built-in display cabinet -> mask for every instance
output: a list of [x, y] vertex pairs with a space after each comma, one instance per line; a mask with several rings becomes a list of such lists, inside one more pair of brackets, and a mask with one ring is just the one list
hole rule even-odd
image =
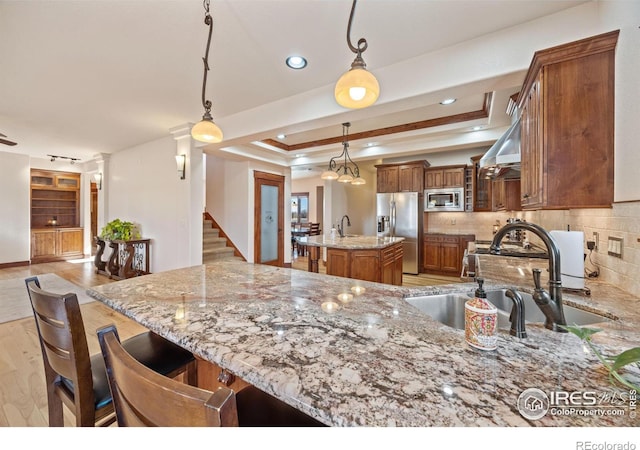
[[83, 257], [83, 230], [80, 226], [79, 206], [80, 200], [80, 173], [52, 171], [31, 169], [31, 259], [33, 263]]

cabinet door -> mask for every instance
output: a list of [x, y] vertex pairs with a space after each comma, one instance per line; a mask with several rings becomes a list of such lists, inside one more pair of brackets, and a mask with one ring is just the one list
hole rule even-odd
[[424, 185], [425, 189], [436, 188], [441, 188], [443, 185], [443, 170], [434, 169], [430, 169], [425, 171], [425, 183]]
[[441, 271], [446, 272], [459, 273], [461, 270], [461, 256], [459, 240], [458, 238], [452, 239], [445, 238], [441, 245]]
[[399, 182], [399, 171], [397, 166], [393, 167], [382, 167], [377, 169], [377, 193], [387, 193], [398, 192]]
[[443, 170], [442, 177], [442, 183], [443, 187], [464, 187], [464, 168], [457, 168], [453, 169], [447, 169]]
[[431, 236], [426, 236], [426, 234], [424, 238], [423, 249], [423, 267], [426, 272], [431, 271], [439, 271], [441, 266], [441, 257], [440, 253], [441, 245], [438, 238]]
[[540, 117], [542, 113], [541, 86], [542, 73], [533, 84], [522, 109], [521, 136], [521, 204], [523, 209], [532, 209], [539, 208], [543, 202], [543, 142]]
[[40, 258], [55, 257], [57, 254], [57, 230], [53, 230], [32, 231], [31, 236], [31, 258]]
[[75, 175], [69, 174], [71, 175], [56, 175], [55, 180], [56, 187], [60, 189], [79, 189], [80, 185], [80, 180], [79, 175]]
[[399, 191], [404, 192], [423, 192], [424, 176], [424, 165], [401, 165], [399, 168]]
[[83, 229], [68, 229], [62, 230], [58, 230], [58, 256], [64, 256], [83, 255]]
[[484, 155], [480, 155], [472, 158], [473, 166], [472, 172], [473, 174], [473, 212], [488, 212], [492, 211], [493, 200], [492, 187], [493, 183], [492, 180], [481, 177], [480, 174], [479, 160]]
[[345, 250], [328, 248], [327, 250], [327, 254], [326, 273], [329, 275], [333, 275], [343, 277], [350, 277], [350, 273], [349, 271], [350, 267], [349, 260], [349, 251]]
[[350, 270], [350, 274], [349, 278], [375, 282], [379, 281], [379, 254], [378, 250], [352, 250], [351, 253]]

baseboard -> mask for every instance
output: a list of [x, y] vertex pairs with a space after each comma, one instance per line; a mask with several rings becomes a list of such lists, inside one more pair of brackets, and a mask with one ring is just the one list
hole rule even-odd
[[0, 264], [0, 269], [4, 269], [8, 268], [26, 266], [30, 265], [30, 261], [19, 261], [21, 262], [1, 263]]

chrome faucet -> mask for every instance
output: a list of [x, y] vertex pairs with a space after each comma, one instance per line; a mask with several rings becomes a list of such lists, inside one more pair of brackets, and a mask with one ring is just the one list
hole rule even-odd
[[525, 229], [537, 235], [542, 240], [546, 247], [549, 259], [549, 289], [550, 293], [546, 292], [540, 285], [540, 269], [534, 269], [533, 274], [535, 288], [533, 298], [536, 303], [545, 316], [545, 327], [557, 332], [564, 332], [568, 331], [560, 326], [566, 325], [563, 309], [562, 298], [561, 273], [560, 260], [560, 252], [556, 242], [550, 234], [540, 226], [532, 223], [524, 222], [516, 222], [514, 223], [509, 223], [500, 229], [493, 238], [490, 249], [491, 254], [500, 255], [500, 244], [503, 238], [511, 231], [518, 229]]
[[346, 217], [347, 221], [347, 226], [351, 226], [350, 220], [348, 216], [349, 215], [344, 215], [341, 219], [340, 224], [338, 227], [338, 231], [341, 238], [343, 238], [345, 237], [344, 230], [344, 220]]

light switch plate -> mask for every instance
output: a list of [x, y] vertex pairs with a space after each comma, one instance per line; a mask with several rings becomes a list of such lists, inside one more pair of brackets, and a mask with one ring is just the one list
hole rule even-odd
[[623, 239], [621, 238], [609, 236], [608, 239], [608, 255], [620, 258], [622, 258]]

